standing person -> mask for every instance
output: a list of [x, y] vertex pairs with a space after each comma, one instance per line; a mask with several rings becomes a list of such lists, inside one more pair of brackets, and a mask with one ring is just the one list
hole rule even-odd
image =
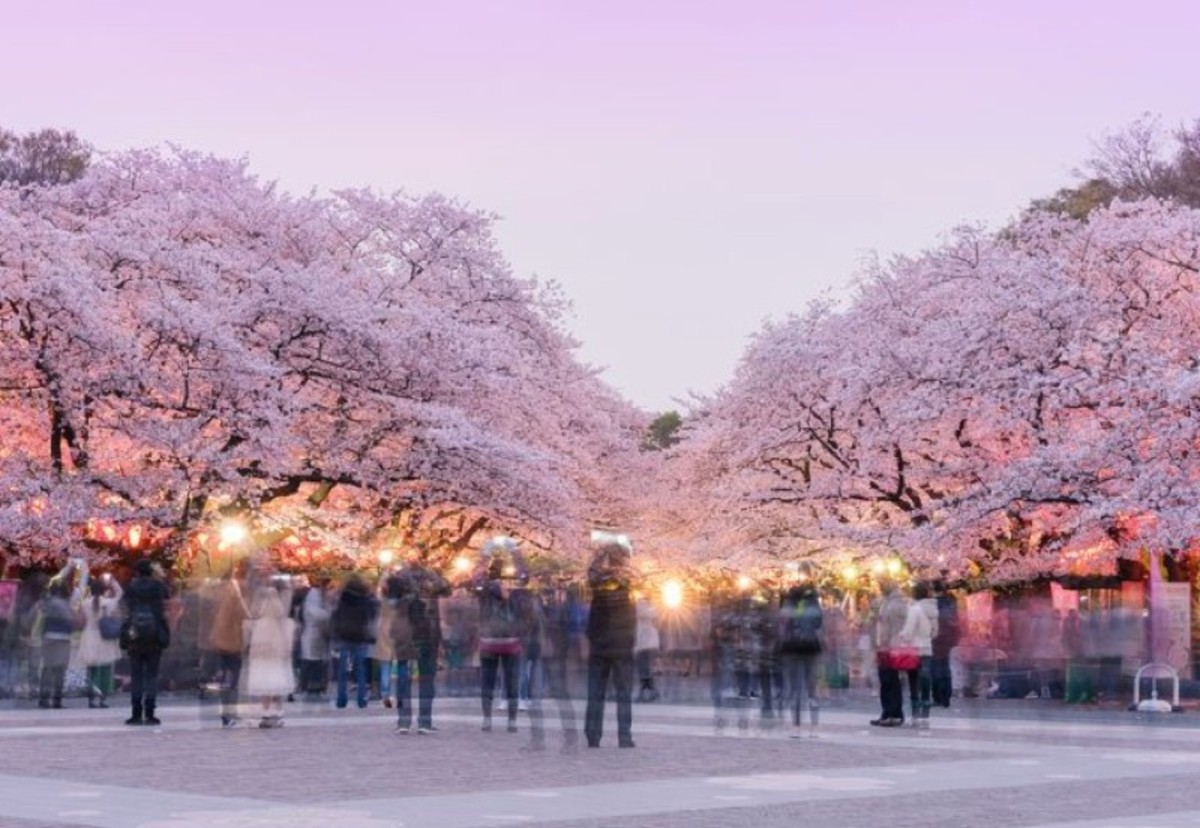
[[912, 722], [913, 727], [928, 728], [930, 710], [932, 705], [930, 665], [932, 660], [932, 642], [937, 630], [937, 607], [930, 588], [926, 583], [918, 583], [913, 589], [913, 600], [908, 606], [905, 624], [899, 636], [908, 646], [916, 649], [919, 660], [916, 668], [907, 670], [910, 691]]
[[569, 754], [575, 752], [578, 746], [578, 734], [574, 709], [571, 699], [568, 679], [569, 635], [569, 615], [565, 592], [548, 588], [543, 591], [538, 603], [541, 615], [542, 644], [540, 686], [535, 688], [530, 708], [531, 738], [528, 749], [537, 751], [545, 748], [544, 709], [545, 699], [553, 698], [558, 707], [562, 731], [562, 752]]
[[[417, 721], [418, 735], [433, 734], [437, 729], [433, 723], [433, 706], [436, 690], [436, 677], [442, 633], [440, 601], [451, 594], [451, 586], [443, 575], [429, 564], [428, 549], [422, 546], [419, 550], [417, 559], [407, 573], [413, 601], [409, 608], [418, 680], [419, 703]], [[411, 680], [411, 669], [405, 676], [405, 680]]]
[[254, 602], [254, 619], [250, 625], [246, 688], [247, 695], [261, 699], [262, 711], [259, 728], [280, 728], [283, 723], [283, 699], [293, 688], [294, 678], [291, 665], [294, 634], [293, 620], [289, 617], [278, 589], [268, 583], [258, 589]]
[[348, 685], [349, 673], [353, 669], [356, 684], [357, 707], [367, 708], [369, 684], [366, 667], [368, 653], [375, 638], [375, 624], [378, 611], [378, 603], [361, 577], [353, 573], [347, 580], [341, 591], [331, 617], [332, 634], [337, 644], [337, 691], [336, 706], [343, 710], [348, 704]]
[[815, 738], [818, 723], [819, 707], [816, 693], [817, 672], [823, 648], [822, 636], [823, 616], [817, 591], [812, 581], [806, 580], [789, 588], [782, 599], [780, 613], [780, 649], [787, 698], [791, 707], [792, 717], [796, 737], [800, 736], [804, 709], [808, 708], [810, 720], [808, 735]]
[[73, 629], [73, 614], [69, 600], [68, 579], [56, 578], [51, 583], [41, 602], [41, 663], [38, 706], [42, 708], [63, 708], [62, 702], [65, 673], [69, 662]]
[[390, 578], [383, 578], [379, 584], [378, 599], [378, 618], [376, 636], [370, 651], [370, 658], [373, 683], [378, 689], [378, 699], [382, 701], [384, 707], [390, 709], [393, 705], [393, 677], [395, 673], [397, 657], [393, 650], [391, 635], [387, 634], [392, 621], [392, 605], [387, 599], [387, 585]]
[[475, 589], [479, 604], [479, 652], [481, 668], [481, 698], [483, 717], [482, 730], [489, 733], [492, 729], [493, 700], [497, 680], [502, 674], [507, 702], [507, 731], [514, 734], [517, 730], [518, 700], [518, 666], [521, 644], [521, 627], [518, 602], [513, 601], [514, 590], [528, 580], [528, 572], [515, 541], [510, 538], [502, 537], [489, 540], [482, 552], [486, 570], [475, 578]]
[[163, 650], [170, 646], [170, 631], [165, 615], [165, 605], [170, 596], [169, 590], [164, 582], [154, 577], [152, 562], [142, 557], [134, 566], [135, 575], [122, 597], [126, 612], [126, 620], [122, 636], [122, 646], [129, 659], [131, 674], [131, 717], [124, 722], [128, 725], [160, 725], [160, 721], [155, 715], [160, 662]]
[[938, 580], [933, 583], [933, 590], [937, 611], [937, 622], [936, 633], [933, 640], [930, 666], [932, 702], [944, 708], [949, 708], [953, 690], [950, 656], [951, 649], [958, 645], [960, 637], [960, 631], [957, 602], [948, 592], [944, 581]]
[[316, 698], [324, 694], [327, 688], [330, 657], [329, 627], [330, 611], [328, 604], [329, 579], [323, 579], [306, 591], [298, 614], [301, 625], [300, 642], [300, 655], [301, 661], [300, 676], [301, 690], [307, 698]]
[[122, 591], [117, 581], [106, 573], [100, 577], [92, 579], [88, 586], [89, 597], [83, 601], [81, 608], [84, 620], [78, 654], [80, 660], [87, 668], [89, 708], [107, 708], [106, 697], [112, 691], [114, 663], [121, 657], [118, 636], [106, 635], [114, 622], [119, 626], [120, 603]]
[[250, 616], [249, 609], [244, 599], [238, 572], [232, 567], [218, 588], [216, 599], [216, 608], [208, 638], [209, 649], [216, 654], [221, 683], [220, 702], [220, 714], [222, 727], [235, 727], [238, 722], [238, 703], [243, 661], [245, 623]]
[[660, 697], [654, 683], [654, 663], [661, 647], [661, 643], [654, 606], [644, 595], [636, 602], [637, 624], [635, 643], [635, 657], [640, 685], [637, 699], [642, 702], [654, 702]]
[[603, 536], [588, 572], [588, 584], [592, 591], [592, 599], [587, 628], [589, 647], [588, 670], [588, 697], [585, 718], [585, 735], [590, 748], [599, 748], [603, 732], [604, 705], [610, 676], [614, 686], [617, 704], [618, 745], [622, 748], [633, 748], [632, 721], [633, 650], [635, 645], [637, 624], [636, 608], [631, 595], [634, 575], [631, 563], [631, 548], [623, 538]]
[[869, 722], [875, 726], [894, 727], [902, 726], [904, 722], [903, 695], [897, 659], [904, 646], [900, 634], [908, 617], [908, 602], [895, 580], [885, 577], [880, 579], [881, 596], [877, 603], [874, 630], [880, 688], [881, 716]]

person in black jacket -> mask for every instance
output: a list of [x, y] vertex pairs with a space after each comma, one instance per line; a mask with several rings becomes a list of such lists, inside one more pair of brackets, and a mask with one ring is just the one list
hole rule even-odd
[[155, 715], [160, 663], [163, 650], [170, 645], [170, 631], [165, 615], [165, 605], [170, 596], [167, 586], [154, 575], [151, 561], [144, 558], [137, 561], [133, 578], [122, 596], [126, 618], [120, 641], [130, 661], [132, 716], [126, 721], [127, 725], [160, 725], [160, 721]]
[[603, 537], [589, 569], [588, 582], [593, 594], [587, 629], [590, 650], [588, 662], [588, 697], [585, 718], [585, 734], [589, 747], [599, 747], [603, 730], [604, 702], [611, 675], [617, 702], [618, 745], [623, 748], [634, 748], [631, 731], [632, 719], [633, 652], [637, 625], [636, 607], [631, 593], [634, 576], [628, 543], [618, 538]]
[[336, 704], [338, 708], [345, 708], [348, 703], [348, 672], [353, 667], [357, 688], [357, 706], [364, 709], [368, 703], [368, 686], [366, 664], [370, 648], [375, 640], [375, 622], [379, 607], [378, 603], [363, 580], [358, 575], [351, 575], [342, 590], [331, 618], [332, 635], [338, 652], [337, 673], [337, 693]]

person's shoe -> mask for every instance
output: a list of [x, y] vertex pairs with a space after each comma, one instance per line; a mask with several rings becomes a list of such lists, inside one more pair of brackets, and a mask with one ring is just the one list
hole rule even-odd
[[507, 723], [507, 727], [506, 729], [508, 733], [514, 733], [518, 732], [518, 727], [517, 722], [515, 718], [509, 718]]
[[889, 719], [884, 719], [879, 725], [883, 727], [904, 727], [904, 719], [900, 718], [891, 718]]
[[152, 714], [145, 717], [144, 721], [145, 725], [152, 726], [159, 726], [163, 723], [157, 718]]
[[383, 700], [384, 707], [391, 710], [394, 706], [394, 703], [391, 697], [388, 697]]
[[56, 709], [63, 709], [63, 703], [61, 699], [54, 699], [51, 704], [51, 708]]
[[481, 730], [484, 732], [491, 732], [493, 728], [492, 723], [492, 717], [489, 715], [485, 715], [483, 718]]
[[887, 718], [882, 716], [878, 718], [872, 720], [868, 723], [873, 726], [888, 726], [884, 724], [891, 720]]
[[126, 720], [125, 720], [124, 724], [130, 726], [138, 726], [143, 725], [144, 721], [141, 716], [132, 716]]
[[635, 748], [635, 743], [630, 739], [629, 739], [619, 741], [619, 748], [626, 749], [630, 749]]
[[419, 726], [417, 730], [418, 735], [432, 735], [438, 732], [438, 728], [432, 725], [427, 725], [423, 726]]
[[227, 715], [221, 715], [221, 723], [223, 728], [228, 729], [236, 728], [239, 723], [238, 717]]
[[290, 704], [291, 703], [295, 702], [295, 697], [294, 693], [288, 693], [287, 696], [287, 700]]
[[594, 740], [588, 739], [587, 744], [588, 748], [598, 749], [600, 746], [600, 740]]
[[42, 709], [50, 709], [50, 703], [48, 699], [38, 699], [37, 706]]
[[528, 712], [529, 708], [529, 704], [528, 700], [524, 699], [520, 699], [518, 703], [518, 708], [519, 712]]

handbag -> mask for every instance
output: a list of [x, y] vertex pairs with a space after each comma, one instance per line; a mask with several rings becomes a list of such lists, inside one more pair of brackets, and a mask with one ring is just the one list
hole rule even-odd
[[120, 639], [123, 623], [122, 619], [114, 616], [104, 615], [98, 619], [98, 628], [101, 639], [111, 641]]
[[916, 647], [901, 646], [892, 648], [886, 651], [886, 666], [897, 671], [906, 672], [920, 669], [920, 654]]

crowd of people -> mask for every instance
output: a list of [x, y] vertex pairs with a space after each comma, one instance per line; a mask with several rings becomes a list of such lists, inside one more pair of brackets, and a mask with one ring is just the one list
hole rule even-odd
[[791, 724], [794, 736], [816, 736], [822, 699], [853, 684], [878, 690], [881, 712], [872, 725], [928, 727], [931, 709], [950, 706], [952, 693], [994, 695], [1001, 691], [996, 642], [1009, 647], [1008, 665], [1026, 664], [1018, 694], [1095, 697], [1097, 682], [1077, 680], [1105, 640], [1100, 613], [998, 610], [985, 631], [962, 621], [960, 602], [939, 580], [905, 586], [890, 577], [879, 577], [875, 596], [855, 602], [822, 589], [818, 571], [798, 565], [778, 585], [751, 583], [689, 602], [659, 602], [637, 575], [627, 540], [607, 535], [597, 540], [585, 579], [578, 583], [546, 582], [533, 576], [517, 542], [504, 536], [488, 541], [473, 567], [450, 578], [424, 552], [370, 579], [358, 572], [337, 581], [280, 574], [265, 556], [247, 558], [220, 577], [171, 593], [166, 575], [147, 559], [138, 560], [125, 586], [110, 573], [94, 575], [82, 560], [73, 560], [54, 576], [34, 574], [22, 583], [0, 639], [0, 694], [13, 695], [22, 684], [40, 708], [62, 708], [69, 665], [86, 671], [82, 685], [90, 707], [107, 707], [118, 663], [130, 694], [128, 725], [158, 724], [160, 677], [168, 654], [176, 653], [167, 681], [214, 698], [222, 726], [281, 727], [288, 702], [328, 701], [338, 709], [379, 703], [395, 710], [397, 734], [436, 734], [435, 696], [478, 696], [481, 731], [517, 731], [526, 712], [532, 748], [545, 747], [543, 702], [556, 705], [567, 749], [579, 741], [572, 690], [584, 688], [583, 738], [594, 748], [603, 740], [605, 700], [615, 696], [617, 745], [633, 748], [633, 702], [684, 698], [687, 690], [705, 684], [717, 728]]

